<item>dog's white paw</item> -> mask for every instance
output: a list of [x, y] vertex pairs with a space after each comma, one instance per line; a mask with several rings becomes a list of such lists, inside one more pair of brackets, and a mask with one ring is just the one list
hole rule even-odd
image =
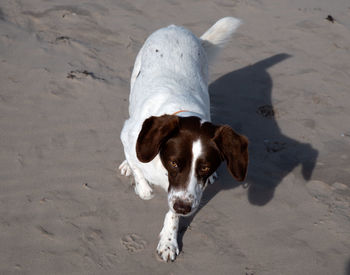
[[121, 175], [126, 176], [130, 176], [132, 172], [132, 171], [127, 161], [128, 160], [124, 160], [120, 165], [119, 168]]
[[168, 262], [169, 261], [174, 261], [177, 255], [179, 255], [179, 250], [177, 242], [175, 239], [170, 239], [170, 242], [168, 238], [161, 238], [158, 244], [157, 249], [157, 253], [160, 258], [164, 261]]
[[154, 196], [152, 188], [151, 188], [146, 180], [143, 179], [135, 183], [135, 192], [141, 199], [145, 200], [149, 200], [153, 198]]
[[218, 179], [218, 176], [216, 172], [215, 172], [208, 178], [207, 183], [212, 184]]

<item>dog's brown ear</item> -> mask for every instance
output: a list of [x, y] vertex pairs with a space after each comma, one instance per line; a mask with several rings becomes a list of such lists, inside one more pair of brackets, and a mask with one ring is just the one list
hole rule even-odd
[[162, 144], [173, 134], [178, 130], [179, 124], [179, 117], [172, 115], [162, 115], [164, 116], [157, 117], [153, 116], [145, 120], [143, 124], [137, 140], [136, 147], [136, 151], [138, 159], [142, 162], [151, 162], [158, 153]]
[[248, 140], [245, 136], [235, 133], [232, 128], [227, 125], [224, 125], [217, 128], [215, 135], [213, 139], [227, 163], [227, 166], [232, 176], [238, 181], [243, 181], [246, 177], [248, 165]]

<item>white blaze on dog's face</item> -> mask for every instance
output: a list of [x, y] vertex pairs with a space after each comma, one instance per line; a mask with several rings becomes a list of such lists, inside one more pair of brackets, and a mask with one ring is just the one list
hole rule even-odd
[[183, 118], [171, 115], [166, 115], [159, 117], [151, 117], [145, 121], [137, 141], [136, 150], [139, 160], [143, 162], [150, 162], [159, 152], [162, 163], [168, 172], [168, 179], [169, 183], [168, 192], [168, 203], [171, 210], [180, 215], [186, 216], [191, 214], [197, 210], [204, 190], [209, 178], [216, 170], [222, 161], [226, 160], [229, 170], [234, 177], [240, 181], [244, 180], [246, 174], [248, 162], [248, 142], [245, 137], [237, 134], [228, 126], [217, 126], [209, 122], [202, 123], [198, 117], [185, 117]]

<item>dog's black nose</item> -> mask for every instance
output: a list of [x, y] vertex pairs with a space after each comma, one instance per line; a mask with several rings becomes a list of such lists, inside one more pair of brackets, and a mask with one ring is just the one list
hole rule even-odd
[[185, 202], [181, 200], [176, 200], [173, 206], [174, 209], [176, 213], [185, 215], [191, 212], [191, 204], [187, 202]]

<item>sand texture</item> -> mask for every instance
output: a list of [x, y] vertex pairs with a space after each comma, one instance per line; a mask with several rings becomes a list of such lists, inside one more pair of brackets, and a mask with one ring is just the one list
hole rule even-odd
[[[0, 0], [0, 274], [183, 274], [304, 275], [350, 274], [350, 2], [346, 0], [271, 1], [263, 0], [140, 1], [108, 0], [92, 1]], [[119, 136], [124, 121], [128, 116], [129, 79], [136, 54], [147, 36], [155, 30], [173, 23], [186, 26], [199, 36], [217, 20], [225, 16], [234, 16], [243, 20], [243, 24], [211, 70], [210, 94], [212, 102], [211, 109], [214, 122], [228, 124], [250, 138], [250, 163], [247, 181], [241, 186], [228, 175], [224, 165], [219, 168], [219, 180], [207, 189], [200, 209], [195, 216], [181, 222], [179, 241], [181, 252], [174, 264], [158, 261], [155, 251], [167, 206], [165, 192], [155, 188], [155, 198], [144, 202], [135, 195], [130, 179], [120, 176], [117, 167], [125, 159]], [[324, 19], [331, 14], [335, 22]]]

